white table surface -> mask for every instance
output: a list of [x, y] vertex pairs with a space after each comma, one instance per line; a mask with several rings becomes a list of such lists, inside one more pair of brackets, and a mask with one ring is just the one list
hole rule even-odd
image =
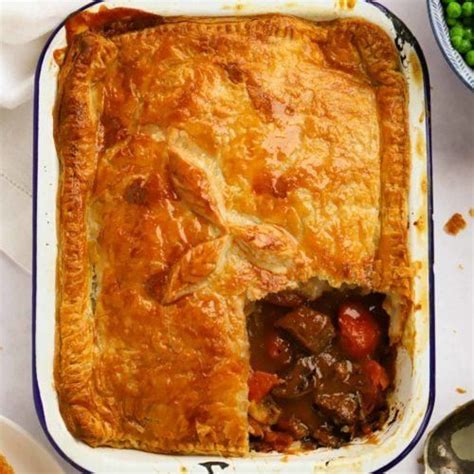
[[[432, 88], [432, 127], [433, 141], [436, 303], [436, 401], [430, 427], [457, 406], [473, 398], [474, 371], [473, 350], [473, 275], [474, 219], [467, 213], [474, 205], [474, 95], [458, 80], [445, 62], [431, 33], [424, 0], [379, 0], [404, 20], [420, 42], [428, 62]], [[66, 473], [77, 472], [59, 457], [50, 445], [39, 424], [34, 407], [32, 393], [31, 276], [0, 252], [0, 413], [18, 423], [58, 458]], [[421, 455], [425, 435], [408, 457], [391, 471], [395, 473], [411, 473], [422, 472], [422, 466], [416, 461]], [[454, 212], [462, 212], [469, 225], [456, 237], [445, 235], [443, 224]], [[458, 386], [467, 392], [462, 394], [457, 391]]]

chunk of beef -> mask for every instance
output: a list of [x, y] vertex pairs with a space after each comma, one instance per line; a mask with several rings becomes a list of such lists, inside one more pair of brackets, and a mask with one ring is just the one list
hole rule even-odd
[[282, 418], [278, 421], [276, 425], [277, 429], [290, 434], [295, 440], [299, 440], [308, 436], [309, 434], [309, 429], [304, 423], [294, 416], [293, 415], [289, 418]]
[[352, 393], [341, 393], [327, 394], [329, 393], [316, 394], [315, 399], [315, 404], [319, 410], [337, 425], [353, 425], [360, 419], [360, 410], [358, 397]]
[[272, 360], [278, 363], [282, 366], [289, 366], [291, 363], [293, 358], [292, 347], [289, 341], [281, 337], [279, 333], [275, 330], [268, 332], [265, 338], [265, 348], [268, 355]]
[[331, 342], [335, 336], [335, 330], [330, 317], [324, 314], [305, 306], [300, 307], [284, 316], [275, 323], [275, 326], [279, 327], [287, 331], [307, 349], [314, 354], [317, 355], [323, 351]]
[[324, 424], [317, 428], [313, 431], [312, 436], [318, 443], [318, 445], [323, 447], [338, 448], [342, 444], [343, 440], [338, 437], [334, 435], [330, 427]]
[[313, 356], [299, 358], [296, 363], [283, 379], [283, 383], [277, 386], [272, 390], [272, 394], [278, 398], [291, 399], [298, 398], [310, 392], [314, 389], [314, 380], [313, 375], [316, 370], [316, 358]]
[[305, 297], [295, 291], [285, 290], [278, 293], [271, 293], [267, 295], [263, 300], [274, 305], [289, 308], [295, 308], [301, 306], [305, 301]]

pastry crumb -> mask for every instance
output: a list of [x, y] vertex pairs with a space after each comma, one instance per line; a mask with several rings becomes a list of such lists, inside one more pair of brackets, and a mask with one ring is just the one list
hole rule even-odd
[[464, 268], [463, 264], [458, 264], [458, 268], [461, 270], [465, 269]]
[[465, 394], [466, 392], [466, 390], [464, 388], [458, 387], [457, 386], [456, 391], [457, 393], [461, 394]]
[[424, 459], [423, 455], [418, 458], [417, 459], [417, 463], [423, 465], [424, 463]]
[[470, 217], [474, 217], [474, 208], [470, 208], [469, 213]]
[[422, 215], [412, 224], [416, 227], [421, 231], [423, 232], [425, 229], [425, 220], [423, 215]]
[[462, 230], [466, 227], [466, 222], [463, 216], [459, 213], [454, 213], [451, 217], [446, 223], [444, 226], [444, 230], [447, 234], [452, 235], [456, 235]]

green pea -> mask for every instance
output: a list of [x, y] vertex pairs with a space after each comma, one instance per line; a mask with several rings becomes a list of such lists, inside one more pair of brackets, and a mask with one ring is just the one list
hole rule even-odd
[[474, 49], [472, 49], [466, 53], [465, 58], [467, 64], [472, 68], [474, 68]]
[[474, 26], [474, 17], [465, 17], [461, 19], [464, 26]]
[[465, 29], [464, 27], [463, 39], [467, 39], [471, 41], [474, 39], [473, 32], [473, 28], [471, 27], [466, 27]]
[[451, 39], [451, 43], [454, 49], [458, 50], [459, 46], [460, 47], [463, 40], [461, 36], [455, 36], [455, 37]]
[[450, 3], [449, 3], [446, 9], [446, 12], [449, 18], [457, 18], [461, 16], [462, 14], [462, 9], [461, 5], [457, 2], [452, 2]]
[[457, 19], [451, 18], [447, 18], [446, 22], [450, 27], [457, 26], [462, 26], [462, 23]]
[[462, 40], [458, 47], [456, 48], [459, 53], [464, 54], [468, 52], [468, 51], [472, 49], [472, 45], [471, 41], [466, 39], [462, 39]]
[[464, 35], [464, 29], [462, 26], [458, 25], [453, 27], [450, 30], [450, 35], [451, 39], [457, 36], [463, 37]]
[[473, 15], [474, 11], [474, 3], [471, 1], [466, 1], [462, 6], [462, 16], [465, 17], [470, 17]]

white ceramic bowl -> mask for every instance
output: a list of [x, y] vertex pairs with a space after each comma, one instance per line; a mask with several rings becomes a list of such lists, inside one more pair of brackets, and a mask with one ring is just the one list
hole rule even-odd
[[3, 454], [15, 473], [32, 473], [63, 474], [62, 470], [54, 458], [41, 446], [22, 428], [7, 418], [0, 416], [0, 454]]
[[436, 40], [442, 52], [444, 57], [451, 68], [466, 86], [472, 91], [474, 91], [474, 69], [468, 66], [463, 57], [459, 52], [455, 50], [451, 43], [449, 33], [449, 28], [445, 19], [443, 6], [441, 0], [427, 0], [428, 9], [431, 26]]

